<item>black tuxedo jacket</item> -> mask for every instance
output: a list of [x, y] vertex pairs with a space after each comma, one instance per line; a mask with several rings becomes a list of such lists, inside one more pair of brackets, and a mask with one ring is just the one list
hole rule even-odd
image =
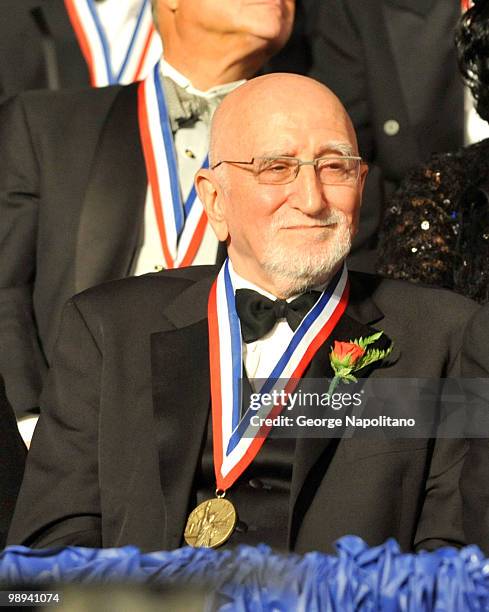
[[308, 11], [306, 24], [312, 51], [312, 66], [308, 74], [329, 86], [343, 102], [353, 121], [358, 137], [360, 152], [371, 167], [364, 197], [364, 215], [369, 223], [369, 233], [362, 236], [365, 246], [375, 247], [375, 239], [385, 199], [409, 169], [427, 159], [431, 153], [453, 150], [463, 145], [464, 123], [463, 88], [457, 65], [453, 34], [460, 12], [460, 3], [456, 1], [436, 0], [330, 0], [316, 0], [314, 9]]
[[[461, 486], [464, 505], [464, 525], [466, 533], [470, 540], [478, 543], [486, 555], [489, 555], [489, 539], [487, 535], [489, 527], [489, 438], [474, 438], [469, 441], [469, 449], [462, 473]], [[467, 327], [462, 354], [462, 372], [464, 376], [471, 379], [478, 378], [488, 379], [484, 385], [477, 385], [478, 402], [482, 401], [489, 409], [489, 305], [485, 305], [476, 314]], [[477, 432], [477, 421], [473, 430]]]
[[128, 275], [140, 240], [147, 186], [146, 170], [140, 141], [137, 114], [137, 85], [70, 92], [34, 92], [23, 94], [0, 107], [0, 213], [0, 356], [0, 371], [5, 379], [8, 396], [17, 413], [36, 408], [42, 382], [49, 362], [63, 304], [72, 295], [96, 284]]
[[[185, 522], [192, 505], [194, 478], [204, 445], [210, 406], [207, 317], [208, 293], [217, 271], [215, 267], [197, 267], [122, 280], [94, 288], [72, 299], [66, 307], [49, 378], [10, 535], [8, 541], [38, 547], [62, 544], [101, 546], [137, 545], [145, 549], [169, 549], [181, 546]], [[465, 450], [464, 440], [350, 440], [302, 439], [297, 441], [291, 485], [288, 539], [290, 549], [331, 551], [334, 540], [347, 533], [357, 534], [374, 546], [390, 536], [397, 538], [404, 549], [431, 548], [441, 544], [464, 544], [459, 481]], [[388, 368], [373, 369], [371, 376], [412, 377], [437, 377], [458, 373], [461, 342], [465, 322], [477, 306], [464, 298], [447, 292], [351, 273], [351, 300], [330, 341], [368, 335], [374, 329], [382, 329], [398, 348], [395, 363]], [[319, 358], [327, 363], [328, 344]]]
[[7, 400], [3, 381], [0, 376], [0, 551], [5, 546], [7, 534], [23, 475], [26, 454], [27, 450], [19, 434], [13, 412]]
[[63, 0], [2, 0], [0, 11], [0, 99], [9, 95], [30, 89], [55, 89], [89, 87], [88, 69], [72, 27]]

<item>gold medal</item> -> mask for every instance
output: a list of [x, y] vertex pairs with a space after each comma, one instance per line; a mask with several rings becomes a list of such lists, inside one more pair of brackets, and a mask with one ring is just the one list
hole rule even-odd
[[184, 534], [185, 541], [192, 547], [198, 547], [217, 548], [229, 539], [234, 530], [237, 519], [237, 514], [233, 504], [221, 496], [214, 499], [207, 500], [198, 505], [191, 513], [188, 518]]

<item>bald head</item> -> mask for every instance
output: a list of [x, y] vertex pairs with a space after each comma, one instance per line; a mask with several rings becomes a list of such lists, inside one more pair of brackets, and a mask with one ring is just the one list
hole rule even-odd
[[[301, 117], [309, 120], [303, 124], [317, 124], [327, 125], [338, 134], [338, 152], [345, 154], [358, 154], [357, 141], [352, 123], [343, 106], [333, 92], [319, 82], [304, 76], [286, 73], [276, 73], [255, 78], [242, 85], [225, 98], [214, 115], [210, 139], [210, 159], [212, 165], [223, 159], [237, 159], [236, 155], [244, 156], [243, 146], [245, 142], [252, 147], [258, 138], [266, 133], [270, 135], [270, 151], [274, 151], [273, 142], [279, 135], [275, 130], [280, 129], [280, 125], [291, 120], [301, 122]], [[255, 150], [252, 155], [264, 154]]]
[[272, 74], [248, 81], [226, 97], [215, 114], [211, 134], [211, 169], [201, 169], [196, 176], [196, 188], [214, 230], [219, 239], [227, 242], [228, 253], [235, 271], [243, 277], [279, 297], [286, 297], [312, 286], [326, 283], [338, 269], [347, 254], [358, 225], [361, 196], [367, 168], [357, 155], [357, 144], [351, 121], [336, 96], [324, 86], [309, 78], [290, 74]]

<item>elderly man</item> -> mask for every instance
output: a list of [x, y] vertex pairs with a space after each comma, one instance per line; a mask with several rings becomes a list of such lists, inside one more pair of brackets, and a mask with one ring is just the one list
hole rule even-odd
[[165, 56], [144, 82], [128, 86], [71, 92], [25, 94], [1, 107], [0, 115], [0, 293], [0, 371], [5, 379], [8, 396], [18, 415], [37, 410], [39, 393], [51, 356], [63, 303], [73, 294], [104, 281], [161, 269], [216, 262], [218, 245], [193, 186], [194, 173], [207, 162], [210, 117], [224, 96], [258, 71], [268, 58], [285, 44], [293, 24], [294, 0], [275, 2], [264, 0], [243, 4], [235, 0], [223, 3], [217, 0], [154, 0], [153, 5], [159, 30], [165, 42]]
[[459, 372], [458, 357], [465, 322], [477, 306], [459, 295], [348, 272], [342, 264], [356, 230], [363, 184], [367, 170], [359, 158], [352, 124], [335, 95], [316, 81], [296, 75], [273, 74], [250, 81], [225, 98], [215, 117], [211, 138], [211, 168], [199, 171], [195, 183], [217, 237], [227, 243], [229, 259], [222, 268], [194, 267], [113, 282], [78, 295], [66, 307], [43, 406], [9, 540], [37, 547], [62, 544], [97, 546], [137, 545], [145, 549], [175, 548], [184, 543], [207, 545], [265, 542], [279, 549], [331, 551], [334, 540], [347, 533], [359, 535], [373, 545], [395, 536], [406, 550], [465, 543], [458, 483], [466, 446], [459, 440], [266, 439], [241, 436], [241, 423], [247, 421], [236, 391], [243, 366], [248, 378], [304, 377], [330, 378], [329, 351], [333, 341], [367, 337], [380, 330], [401, 350], [388, 369], [373, 363], [364, 375], [402, 377], [439, 377]]

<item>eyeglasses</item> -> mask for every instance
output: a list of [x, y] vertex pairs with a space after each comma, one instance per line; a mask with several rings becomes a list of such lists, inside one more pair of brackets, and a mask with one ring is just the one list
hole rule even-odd
[[304, 161], [298, 158], [286, 156], [280, 157], [257, 157], [249, 161], [240, 161], [222, 160], [211, 166], [212, 170], [225, 163], [250, 166], [259, 184], [282, 185], [294, 181], [297, 177], [301, 166], [308, 165], [314, 166], [319, 181], [325, 185], [346, 185], [355, 184], [359, 177], [362, 158], [357, 156], [327, 156], [308, 161]]

